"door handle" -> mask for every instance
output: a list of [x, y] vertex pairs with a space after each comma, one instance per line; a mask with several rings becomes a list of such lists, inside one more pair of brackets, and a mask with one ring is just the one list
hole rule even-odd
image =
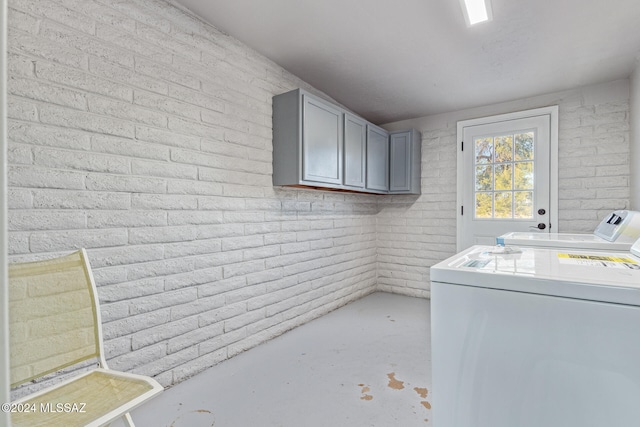
[[544, 223], [539, 223], [535, 226], [531, 226], [528, 228], [533, 229], [537, 229], [542, 230], [546, 229], [546, 224]]

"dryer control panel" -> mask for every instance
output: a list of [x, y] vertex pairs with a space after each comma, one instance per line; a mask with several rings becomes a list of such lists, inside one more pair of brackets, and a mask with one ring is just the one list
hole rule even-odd
[[611, 242], [619, 241], [622, 242], [627, 241], [631, 243], [636, 241], [640, 236], [640, 212], [625, 210], [617, 210], [606, 216], [596, 228], [593, 234]]

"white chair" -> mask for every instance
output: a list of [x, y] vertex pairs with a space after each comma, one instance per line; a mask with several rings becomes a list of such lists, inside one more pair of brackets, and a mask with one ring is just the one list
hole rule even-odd
[[114, 420], [122, 417], [128, 426], [135, 426], [128, 412], [160, 393], [164, 388], [150, 377], [111, 370], [107, 366], [104, 354], [100, 310], [94, 281], [85, 251], [81, 250], [59, 258], [34, 262], [9, 264], [10, 379], [12, 388], [91, 359], [95, 359], [96, 366], [71, 378], [12, 402], [11, 422], [14, 427], [62, 427], [85, 426], [95, 427], [108, 425]]

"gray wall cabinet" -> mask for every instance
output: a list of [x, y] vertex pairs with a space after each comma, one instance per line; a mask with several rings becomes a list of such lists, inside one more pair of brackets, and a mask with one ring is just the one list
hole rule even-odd
[[331, 104], [301, 90], [297, 90], [273, 97], [273, 134], [274, 140], [273, 151], [273, 185], [292, 185], [325, 186], [339, 189], [342, 185], [343, 129], [343, 111]]
[[344, 185], [358, 189], [363, 189], [365, 185], [366, 161], [367, 121], [349, 113], [344, 113]]
[[342, 184], [342, 153], [343, 149], [342, 124], [342, 111], [322, 101], [303, 93], [302, 146], [303, 159], [302, 163], [303, 181], [308, 181], [337, 184]]
[[389, 190], [389, 133], [383, 129], [371, 124], [367, 124], [367, 143], [366, 166], [366, 189], [373, 191], [387, 193]]
[[420, 135], [417, 131], [396, 132], [392, 134], [337, 106], [300, 89], [273, 96], [273, 184], [277, 186], [304, 186], [382, 194], [420, 194]]
[[389, 137], [390, 167], [390, 173], [389, 192], [396, 194], [421, 194], [421, 178], [420, 174], [421, 166], [421, 134], [414, 129], [406, 131], [391, 132]]

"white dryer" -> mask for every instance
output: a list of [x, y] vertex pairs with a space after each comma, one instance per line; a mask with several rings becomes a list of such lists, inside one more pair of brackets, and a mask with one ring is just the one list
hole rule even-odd
[[[523, 248], [521, 253], [510, 254], [498, 253], [500, 249], [486, 246], [474, 246], [431, 268], [432, 358], [433, 384], [432, 417], [437, 427], [637, 427], [640, 422], [640, 268], [640, 259], [628, 252], [611, 253], [557, 249]], [[640, 242], [634, 250], [640, 256]]]
[[593, 234], [571, 234], [567, 233], [517, 232], [507, 233], [496, 238], [497, 245], [524, 247], [567, 248], [578, 249], [587, 249], [601, 251], [629, 251], [634, 242], [640, 237], [640, 212], [625, 210], [617, 210], [606, 216], [596, 228]]

